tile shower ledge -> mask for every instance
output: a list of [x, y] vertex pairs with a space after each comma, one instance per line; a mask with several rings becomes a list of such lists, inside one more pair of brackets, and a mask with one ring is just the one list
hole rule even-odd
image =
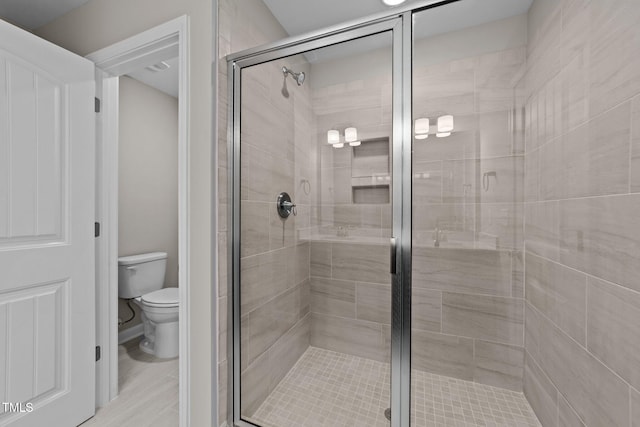
[[[440, 247], [435, 247], [432, 240], [418, 237], [413, 239], [413, 248], [431, 248], [444, 251], [453, 249], [458, 250], [486, 250], [506, 252], [512, 252], [512, 250], [505, 248], [497, 248], [497, 241], [496, 237], [485, 233], [481, 233], [480, 240], [476, 241], [467, 238], [466, 233], [460, 232], [461, 233], [453, 232], [447, 241], [440, 242]], [[317, 234], [309, 236], [301, 236], [299, 240], [313, 242], [337, 243], [371, 245], [389, 245], [390, 238], [378, 236], [362, 236], [358, 235], [348, 236], [341, 236], [321, 234]], [[454, 239], [457, 237], [462, 237], [459, 239]]]

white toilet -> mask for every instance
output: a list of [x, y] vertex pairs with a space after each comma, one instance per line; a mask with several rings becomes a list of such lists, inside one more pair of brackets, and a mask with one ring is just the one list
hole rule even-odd
[[167, 253], [161, 252], [155, 252], [118, 258], [118, 271], [119, 297], [125, 299], [133, 299], [142, 310], [142, 319], [144, 327], [144, 338], [140, 343], [140, 349], [159, 358], [173, 358], [178, 356], [179, 343], [178, 336], [178, 326], [179, 298], [178, 287], [163, 288], [166, 267]]

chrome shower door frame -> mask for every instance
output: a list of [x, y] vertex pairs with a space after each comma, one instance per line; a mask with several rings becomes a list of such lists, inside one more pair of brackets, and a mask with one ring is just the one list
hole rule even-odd
[[260, 427], [241, 419], [240, 308], [240, 213], [241, 97], [241, 69], [316, 49], [389, 31], [393, 36], [392, 83], [393, 92], [392, 145], [393, 160], [392, 177], [392, 234], [395, 240], [396, 256], [391, 259], [392, 283], [391, 358], [391, 427], [410, 427], [411, 375], [411, 281], [412, 259], [412, 25], [413, 13], [458, 0], [418, 1], [385, 14], [380, 14], [299, 37], [288, 39], [228, 56], [229, 116], [228, 140], [229, 192], [231, 199], [228, 215], [231, 235], [228, 241], [229, 256], [228, 261], [230, 302], [228, 320], [233, 329], [228, 338], [229, 362], [228, 425], [242, 427]]

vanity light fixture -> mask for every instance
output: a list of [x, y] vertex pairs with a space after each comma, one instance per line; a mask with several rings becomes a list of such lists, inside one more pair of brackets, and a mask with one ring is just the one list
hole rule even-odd
[[[452, 134], [454, 127], [454, 120], [452, 115], [442, 115], [437, 118], [436, 133], [435, 131], [436, 137], [441, 138], [447, 137]], [[430, 130], [430, 119], [425, 117], [415, 119], [414, 126], [414, 136], [416, 140], [420, 140], [428, 138]]]
[[358, 140], [357, 129], [354, 127], [350, 127], [345, 129], [345, 142], [348, 142], [350, 146], [359, 146], [362, 142]]
[[400, 4], [404, 3], [405, 0], [382, 0], [383, 3], [388, 6], [396, 6]]
[[347, 127], [344, 132], [344, 140], [341, 140], [340, 132], [334, 129], [327, 131], [327, 142], [335, 148], [343, 148], [347, 142], [350, 146], [355, 147], [361, 145], [361, 141], [358, 138], [357, 128], [353, 127]]
[[453, 116], [451, 115], [445, 115], [438, 117], [437, 126], [437, 132], [439, 133], [443, 133], [452, 132], [454, 128]]
[[429, 118], [420, 118], [415, 120], [414, 129], [416, 139], [420, 140], [428, 138], [429, 134], [430, 122]]
[[338, 130], [329, 130], [327, 133], [327, 140], [328, 144], [334, 145], [340, 143], [340, 135]]

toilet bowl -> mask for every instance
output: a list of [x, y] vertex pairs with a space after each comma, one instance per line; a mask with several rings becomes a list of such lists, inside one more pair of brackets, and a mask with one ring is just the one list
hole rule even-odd
[[179, 344], [178, 332], [179, 328], [179, 296], [178, 287], [162, 288], [164, 281], [167, 254], [162, 252], [143, 254], [119, 258], [118, 262], [119, 274], [119, 297], [132, 300], [141, 308], [144, 331], [144, 337], [140, 343], [140, 349], [159, 358], [173, 358], [178, 356]]

